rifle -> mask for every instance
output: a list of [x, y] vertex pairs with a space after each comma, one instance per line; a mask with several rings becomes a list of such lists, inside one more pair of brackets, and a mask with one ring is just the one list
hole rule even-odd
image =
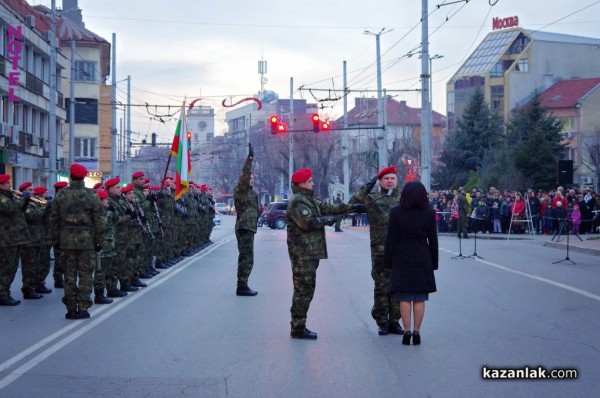
[[161, 234], [164, 239], [164, 231], [162, 225], [162, 221], [159, 208], [158, 207], [156, 201], [154, 201], [152, 202], [154, 207], [158, 223], [161, 233]]
[[142, 231], [145, 232], [145, 228], [144, 227], [141, 219], [139, 213], [135, 212], [135, 210], [132, 204], [127, 198], [124, 194], [121, 194], [122, 197], [126, 202], [129, 208], [132, 212], [136, 214], [136, 220]]
[[145, 229], [151, 239], [155, 238], [152, 232], [147, 218], [146, 218], [140, 203], [138, 199], [134, 197], [134, 201], [138, 210], [138, 213], [141, 218], [145, 219], [146, 229]]

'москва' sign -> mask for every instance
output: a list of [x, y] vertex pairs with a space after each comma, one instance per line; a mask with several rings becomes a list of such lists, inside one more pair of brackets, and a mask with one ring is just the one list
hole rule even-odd
[[512, 17], [502, 18], [494, 17], [492, 22], [493, 28], [493, 30], [516, 27], [519, 25], [519, 21], [518, 16], [514, 16]]

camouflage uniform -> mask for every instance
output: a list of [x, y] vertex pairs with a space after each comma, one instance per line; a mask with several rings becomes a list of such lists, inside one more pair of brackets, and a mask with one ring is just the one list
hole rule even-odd
[[103, 244], [104, 236], [103, 210], [97, 195], [92, 189], [85, 188], [83, 180], [72, 180], [69, 186], [60, 191], [52, 203], [50, 213], [50, 223], [53, 241], [57, 243], [62, 251], [63, 261], [65, 272], [65, 282], [63, 302], [69, 311], [85, 311], [92, 306], [91, 296], [93, 281], [93, 272], [96, 264], [95, 247]]
[[37, 276], [40, 260], [40, 253], [42, 245], [43, 226], [42, 219], [47, 211], [46, 207], [41, 207], [37, 204], [29, 202], [25, 215], [30, 241], [25, 245], [21, 251], [22, 288], [22, 291], [25, 298], [38, 298], [41, 296], [32, 294], [37, 286]]
[[25, 204], [24, 200], [14, 198], [12, 192], [8, 190], [0, 190], [0, 299], [7, 300], [10, 296], [10, 287], [15, 277], [18, 266], [20, 251], [24, 245], [30, 242], [26, 223], [22, 209]]
[[153, 247], [154, 243], [154, 234], [152, 233], [152, 227], [150, 224], [151, 218], [150, 211], [151, 213], [150, 202], [146, 198], [143, 192], [143, 186], [133, 184], [136, 203], [136, 209], [142, 218], [143, 225], [146, 231], [142, 245], [138, 254], [138, 268], [137, 273], [138, 275], [147, 276], [147, 271], [150, 267], [154, 249]]
[[294, 289], [291, 310], [291, 332], [301, 331], [305, 328], [307, 314], [314, 294], [316, 279], [316, 271], [319, 264], [319, 260], [327, 258], [327, 251], [324, 225], [333, 225], [335, 218], [326, 216], [347, 213], [352, 207], [343, 203], [338, 205], [326, 204], [313, 197], [313, 191], [293, 185], [293, 194], [288, 204], [286, 217], [287, 221], [287, 242], [289, 255], [292, 265], [293, 281]]
[[104, 209], [103, 221], [105, 225], [104, 240], [102, 245], [101, 258], [101, 268], [95, 270], [94, 277], [94, 291], [97, 296], [103, 294], [105, 288], [109, 291], [116, 286], [114, 274], [112, 267], [113, 262], [116, 255], [116, 244], [115, 237], [116, 235], [115, 226], [120, 216], [115, 212], [117, 211], [113, 204], [112, 207]]
[[254, 236], [257, 231], [259, 212], [258, 196], [250, 185], [251, 171], [253, 156], [249, 155], [245, 161], [239, 181], [234, 190], [234, 195], [235, 207], [237, 211], [237, 216], [235, 228], [239, 254], [238, 259], [237, 282], [238, 288], [243, 288], [248, 286], [248, 279], [253, 268], [254, 256], [253, 250], [254, 244]]
[[389, 214], [391, 207], [398, 205], [400, 195], [398, 189], [393, 189], [391, 196], [381, 192], [370, 193], [374, 184], [369, 183], [362, 187], [360, 191], [350, 199], [349, 203], [360, 203], [365, 204], [371, 202], [367, 207], [367, 215], [370, 227], [371, 255], [372, 264], [371, 275], [374, 282], [374, 303], [371, 312], [373, 318], [379, 326], [391, 323], [398, 324], [400, 317], [399, 306], [391, 300], [390, 291], [390, 279], [391, 269], [386, 269], [383, 264], [389, 219]]

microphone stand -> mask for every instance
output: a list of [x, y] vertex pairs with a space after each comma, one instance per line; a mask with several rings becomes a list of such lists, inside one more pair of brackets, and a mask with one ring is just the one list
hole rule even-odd
[[457, 230], [459, 242], [459, 254], [456, 256], [450, 258], [453, 259], [464, 259], [469, 257], [463, 255], [462, 252], [462, 245], [461, 243], [462, 239], [461, 235], [462, 233], [461, 228], [462, 230], [461, 217], [459, 212], [459, 217], [457, 225]]
[[[567, 261], [571, 262], [574, 266], [575, 265], [577, 264], [569, 258], [569, 230], [568, 226], [564, 229], [566, 229], [566, 255], [565, 259], [553, 262], [553, 264], [555, 264]], [[563, 226], [567, 224], [567, 220], [564, 220], [564, 222]], [[582, 239], [580, 238], [579, 238], [580, 240]], [[559, 242], [559, 240], [556, 241]]]
[[[477, 235], [479, 228], [479, 223], [477, 223], [474, 233], [474, 253], [470, 256], [465, 257], [468, 258], [477, 258], [484, 259], [484, 258], [478, 255], [477, 252]], [[473, 218], [478, 221], [481, 219], [477, 218]]]

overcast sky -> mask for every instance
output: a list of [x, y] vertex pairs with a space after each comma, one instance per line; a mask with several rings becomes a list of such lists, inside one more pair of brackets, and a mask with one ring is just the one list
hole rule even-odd
[[[316, 99], [339, 96], [342, 86], [342, 62], [347, 60], [348, 80], [350, 90], [373, 90], [377, 89], [375, 36], [362, 34], [366, 30], [376, 33], [383, 28], [394, 29], [381, 37], [383, 87], [389, 90], [414, 90], [420, 88], [419, 78], [421, 65], [418, 55], [407, 57], [410, 52], [418, 52], [421, 40], [421, 0], [270, 0], [262, 1], [232, 0], [78, 0], [86, 27], [110, 42], [115, 32], [117, 41], [117, 80], [132, 77], [132, 102], [179, 106], [185, 96], [189, 99], [202, 98], [201, 104], [214, 106], [217, 117], [217, 135], [224, 130], [225, 109], [221, 105], [222, 99], [231, 98], [235, 101], [258, 92], [261, 86], [256, 64], [263, 57], [268, 64], [266, 89], [277, 92], [281, 98], [289, 98], [290, 76], [294, 78], [294, 98], [305, 98], [311, 102], [317, 101], [308, 91], [297, 91], [298, 87], [332, 89], [331, 93], [314, 92]], [[492, 18], [518, 16], [520, 26], [529, 29], [600, 38], [600, 0], [471, 0], [467, 3], [453, 0], [437, 0], [429, 2], [430, 57], [438, 53], [444, 57], [433, 61], [433, 109], [445, 115], [445, 83], [492, 28]], [[133, 140], [138, 141], [154, 132], [158, 132], [161, 141], [170, 140], [176, 122], [164, 124], [151, 118], [144, 108], [134, 108], [132, 119]], [[325, 101], [322, 115], [333, 119], [342, 116], [342, 100], [331, 102]], [[393, 92], [396, 100], [406, 100], [409, 106], [421, 107], [420, 95], [417, 91]], [[120, 82], [118, 100], [126, 101], [126, 82]], [[376, 97], [376, 93], [351, 94], [349, 109], [354, 105], [354, 96]], [[50, 0], [28, 0], [30, 4], [50, 5]], [[57, 8], [62, 6], [62, 0], [56, 0]]]

